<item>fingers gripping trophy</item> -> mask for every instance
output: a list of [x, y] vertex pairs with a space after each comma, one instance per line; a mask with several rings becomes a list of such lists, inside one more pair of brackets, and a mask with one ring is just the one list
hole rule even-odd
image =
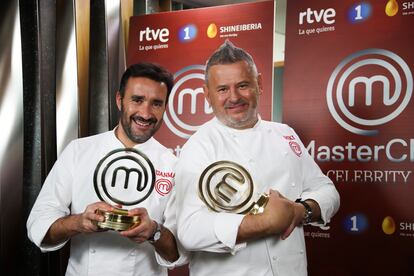
[[223, 212], [243, 214], [258, 214], [263, 212], [269, 198], [268, 194], [264, 193], [257, 197], [257, 188], [252, 180], [251, 176], [245, 168], [235, 162], [223, 160], [215, 162], [209, 165], [202, 173], [199, 180], [199, 196], [210, 209], [217, 212]]
[[116, 208], [112, 211], [108, 211], [97, 209], [96, 213], [105, 217], [103, 222], [98, 221], [94, 223], [101, 229], [109, 230], [124, 231], [139, 225], [140, 221], [139, 216], [132, 216], [128, 215], [128, 208], [136, 205], [146, 200], [154, 189], [155, 177], [155, 173], [154, 166], [146, 155], [136, 149], [130, 148], [123, 148], [112, 151], [99, 161], [96, 167], [94, 175], [94, 186], [97, 196], [103, 201], [113, 206], [122, 206], [127, 209]]

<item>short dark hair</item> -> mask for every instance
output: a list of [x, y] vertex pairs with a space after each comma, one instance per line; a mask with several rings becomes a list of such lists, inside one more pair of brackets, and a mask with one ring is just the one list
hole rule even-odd
[[127, 68], [121, 78], [119, 92], [123, 98], [125, 94], [125, 88], [130, 77], [144, 77], [160, 83], [164, 83], [167, 88], [167, 101], [170, 94], [172, 90], [174, 83], [174, 79], [172, 74], [167, 70], [158, 64], [142, 62], [143, 63], [139, 63], [133, 64]]
[[207, 85], [209, 74], [209, 70], [212, 66], [216, 65], [225, 64], [231, 64], [242, 61], [245, 61], [256, 76], [258, 73], [257, 68], [252, 57], [248, 52], [241, 48], [236, 47], [233, 43], [228, 40], [226, 40], [209, 58], [206, 63], [205, 72], [205, 81]]

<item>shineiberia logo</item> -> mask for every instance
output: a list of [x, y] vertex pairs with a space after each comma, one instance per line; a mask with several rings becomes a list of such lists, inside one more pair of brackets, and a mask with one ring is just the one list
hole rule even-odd
[[209, 38], [213, 38], [216, 37], [217, 33], [217, 26], [213, 23], [212, 23], [208, 26], [207, 31], [207, 35]]
[[387, 216], [383, 219], [382, 224], [382, 229], [385, 234], [390, 235], [394, 233], [396, 229], [396, 224], [394, 220], [391, 216]]
[[396, 15], [398, 13], [399, 7], [399, 6], [396, 0], [389, 0], [386, 5], [385, 7], [385, 11], [386, 15], [391, 17]]
[[233, 25], [223, 26], [219, 26], [219, 27], [214, 23], [212, 23], [208, 25], [206, 33], [209, 38], [215, 38], [219, 32], [219, 37], [223, 38], [224, 37], [237, 37], [239, 32], [253, 31], [262, 30], [263, 28], [261, 22], [252, 22], [250, 23], [244, 23]]

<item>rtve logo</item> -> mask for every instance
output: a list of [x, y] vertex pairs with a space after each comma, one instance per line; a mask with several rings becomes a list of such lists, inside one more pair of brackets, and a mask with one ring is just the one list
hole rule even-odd
[[330, 113], [340, 126], [351, 132], [360, 135], [378, 135], [377, 126], [390, 122], [403, 112], [409, 103], [413, 92], [413, 78], [410, 69], [406, 63], [401, 57], [390, 51], [382, 49], [367, 49], [354, 53], [342, 60], [332, 73], [328, 82], [327, 91], [327, 103]]
[[308, 24], [309, 24], [322, 22], [329, 25], [335, 23], [335, 19], [336, 13], [335, 9], [331, 8], [326, 9], [322, 9], [318, 11], [316, 10], [311, 10], [311, 8], [307, 8], [307, 10], [299, 13], [299, 25], [303, 25], [305, 19]]
[[145, 30], [140, 30], [139, 35], [139, 40], [141, 43], [144, 39], [147, 41], [154, 41], [158, 40], [164, 43], [169, 41], [169, 31], [167, 28], [157, 29], [151, 29], [148, 27], [147, 26]]
[[204, 83], [204, 65], [192, 65], [184, 68], [179, 71], [174, 75], [175, 83], [170, 95], [168, 103], [168, 107], [164, 115], [164, 120], [169, 129], [176, 135], [187, 140], [198, 128], [198, 127], [211, 118], [212, 118], [212, 110], [208, 103], [205, 99], [202, 87]]

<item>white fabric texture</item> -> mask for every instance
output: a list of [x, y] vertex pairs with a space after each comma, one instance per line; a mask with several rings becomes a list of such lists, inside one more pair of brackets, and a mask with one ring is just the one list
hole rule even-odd
[[339, 195], [333, 183], [320, 169], [308, 153], [294, 130], [287, 125], [265, 121], [260, 119], [253, 128], [238, 130], [225, 126], [215, 118], [205, 124], [187, 141], [182, 150], [176, 167], [177, 199], [177, 215], [178, 237], [186, 250], [193, 251], [190, 266], [190, 275], [238, 275], [307, 275], [306, 251], [303, 228], [298, 226], [286, 240], [281, 240], [279, 236], [268, 237], [244, 244], [236, 244], [238, 228], [243, 218], [241, 214], [217, 213], [209, 210], [198, 195], [199, 178], [204, 169], [212, 163], [221, 160], [233, 161], [244, 167], [251, 175], [257, 189], [255, 197], [272, 189], [279, 191], [282, 195], [293, 201], [298, 198], [313, 199], [320, 205], [323, 222], [328, 223], [339, 207]]
[[[48, 176], [34, 205], [27, 222], [28, 236], [43, 252], [56, 250], [62, 247], [67, 241], [53, 247], [47, 247], [41, 244], [43, 239], [49, 228], [57, 219], [70, 214], [81, 214], [89, 204], [100, 201], [94, 189], [94, 184], [93, 180], [95, 168], [100, 160], [114, 149], [124, 148], [123, 144], [116, 138], [114, 131], [109, 131], [104, 133], [72, 141], [65, 149], [59, 157]], [[159, 265], [157, 261], [167, 267], [173, 267], [178, 262], [171, 264], [161, 258], [155, 251], [153, 246], [147, 242], [140, 244], [136, 243], [114, 231], [107, 231], [87, 234], [76, 234], [71, 240], [70, 257], [66, 275], [158, 275], [167, 275], [167, 269]], [[148, 198], [136, 205], [126, 208], [145, 207], [151, 218], [162, 224], [175, 234], [176, 228], [174, 189], [163, 196], [154, 189]], [[156, 180], [170, 181], [174, 186], [174, 167], [177, 159], [172, 153], [153, 138], [144, 143], [136, 145], [134, 148], [144, 153], [151, 161], [156, 172]]]

